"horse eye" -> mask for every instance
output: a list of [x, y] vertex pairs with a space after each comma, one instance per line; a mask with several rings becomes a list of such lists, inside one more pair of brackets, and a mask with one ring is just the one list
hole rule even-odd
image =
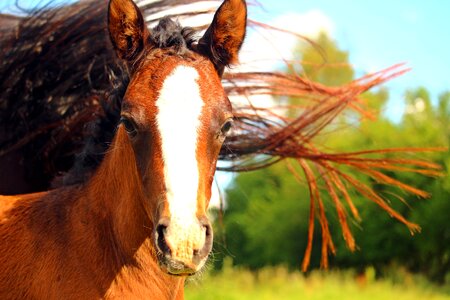
[[121, 123], [123, 124], [125, 129], [130, 135], [134, 136], [137, 134], [137, 130], [134, 122], [129, 119], [125, 117], [121, 117], [120, 122]]
[[233, 123], [233, 121], [234, 120], [230, 119], [226, 121], [223, 125], [221, 129], [221, 135], [226, 137], [230, 131], [232, 127]]

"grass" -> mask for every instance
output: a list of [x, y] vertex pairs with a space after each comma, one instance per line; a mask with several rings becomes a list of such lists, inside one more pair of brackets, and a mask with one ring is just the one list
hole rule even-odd
[[299, 272], [289, 272], [282, 268], [271, 268], [261, 271], [256, 274], [246, 270], [240, 270], [229, 267], [220, 273], [214, 274], [206, 274], [201, 278], [190, 280], [186, 287], [186, 300], [193, 300], [205, 299], [210, 300], [231, 300], [250, 299], [267, 300], [280, 299], [287, 300], [291, 299], [318, 300], [400, 300], [450, 300], [450, 293], [434, 286], [424, 280], [409, 274], [402, 274], [402, 280], [387, 280], [374, 280], [373, 271], [369, 269], [364, 278], [356, 278], [352, 272], [333, 271], [321, 272], [313, 272], [306, 277]]

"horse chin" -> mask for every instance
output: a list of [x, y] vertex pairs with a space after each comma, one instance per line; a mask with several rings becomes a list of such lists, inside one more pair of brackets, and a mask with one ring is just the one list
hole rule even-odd
[[198, 265], [192, 264], [187, 264], [177, 260], [171, 258], [166, 256], [158, 256], [158, 263], [162, 271], [170, 275], [175, 276], [192, 276], [202, 269], [204, 262], [199, 263]]

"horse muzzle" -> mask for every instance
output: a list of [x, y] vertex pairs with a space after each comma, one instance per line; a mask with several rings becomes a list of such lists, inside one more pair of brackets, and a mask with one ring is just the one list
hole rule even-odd
[[206, 216], [192, 222], [186, 222], [186, 220], [175, 220], [168, 218], [161, 218], [156, 227], [155, 234], [155, 243], [157, 250], [158, 261], [162, 270], [170, 274], [182, 276], [194, 274], [202, 268], [206, 261], [212, 248], [213, 240], [213, 231], [210, 223]]

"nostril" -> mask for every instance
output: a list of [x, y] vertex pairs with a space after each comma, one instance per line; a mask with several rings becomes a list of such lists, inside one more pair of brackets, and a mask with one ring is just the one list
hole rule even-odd
[[206, 251], [209, 253], [212, 247], [213, 239], [213, 232], [212, 228], [210, 224], [206, 225], [203, 226], [206, 228], [205, 236], [205, 240], [204, 251]]
[[205, 234], [207, 238], [207, 239], [211, 237], [212, 237], [213, 232], [210, 221], [208, 219], [206, 216], [199, 218], [199, 221], [201, 225], [205, 230]]
[[167, 225], [164, 223], [159, 222], [161, 223], [156, 227], [157, 239], [157, 246], [162, 253], [165, 254], [170, 254], [170, 249], [167, 244], [165, 237], [165, 233], [167, 228]]
[[194, 257], [194, 261], [198, 261], [208, 256], [212, 248], [213, 240], [213, 230], [209, 220], [205, 217], [199, 219], [201, 225], [204, 229], [205, 235], [205, 239], [204, 244], [201, 249], [195, 250], [193, 252]]
[[212, 230], [211, 225], [207, 224], [202, 226], [204, 227], [202, 228], [205, 228], [205, 232], [206, 236], [207, 237], [211, 236], [212, 232]]

